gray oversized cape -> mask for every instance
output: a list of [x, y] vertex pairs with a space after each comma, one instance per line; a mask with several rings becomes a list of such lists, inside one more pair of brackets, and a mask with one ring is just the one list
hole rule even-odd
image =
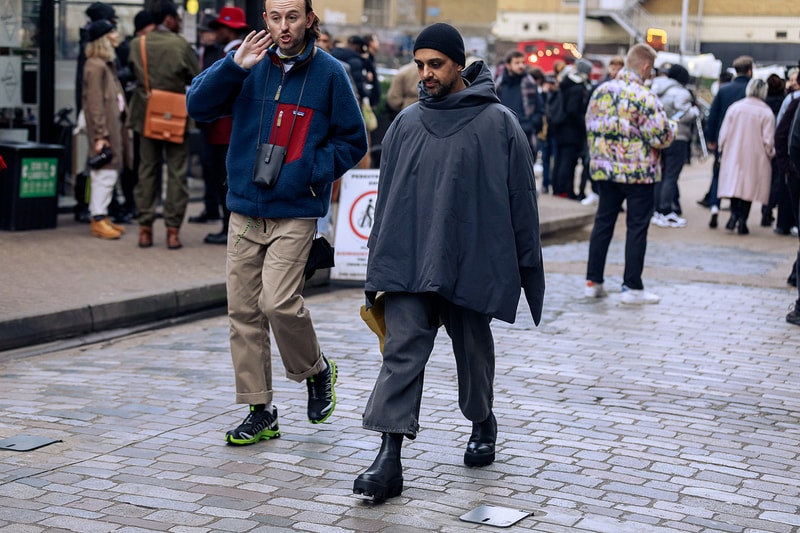
[[489, 69], [480, 61], [464, 70], [463, 75], [469, 86], [464, 90], [439, 98], [422, 95], [420, 101], [405, 109], [397, 116], [384, 137], [375, 217], [368, 242], [369, 254], [365, 290], [370, 300], [377, 291], [420, 293], [435, 292], [453, 304], [511, 323], [515, 321], [522, 286], [535, 323], [539, 324], [545, 287], [532, 154], [529, 144], [514, 114], [498, 101]]

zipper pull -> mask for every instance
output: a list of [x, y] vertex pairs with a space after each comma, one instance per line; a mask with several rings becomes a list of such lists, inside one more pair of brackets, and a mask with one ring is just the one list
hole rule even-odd
[[281, 126], [282, 119], [284, 111], [282, 109], [279, 113], [276, 126], [279, 127]]
[[309, 186], [309, 189], [313, 197], [316, 197], [317, 196], [314, 191], [313, 187]]
[[276, 101], [279, 100], [281, 92], [282, 87], [282, 83], [277, 89], [277, 91], [274, 97], [275, 102]]

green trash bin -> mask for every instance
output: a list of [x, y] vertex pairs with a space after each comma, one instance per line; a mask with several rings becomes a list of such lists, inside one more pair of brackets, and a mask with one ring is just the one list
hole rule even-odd
[[63, 146], [59, 145], [25, 142], [3, 141], [0, 145], [0, 152], [8, 168], [0, 173], [0, 229], [11, 231], [55, 228], [57, 224], [58, 206], [58, 184], [59, 162], [62, 156]]

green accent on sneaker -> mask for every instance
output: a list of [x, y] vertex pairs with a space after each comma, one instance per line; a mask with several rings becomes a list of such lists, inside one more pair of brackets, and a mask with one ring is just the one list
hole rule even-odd
[[[334, 361], [327, 358], [323, 356], [328, 365], [328, 369], [314, 376], [307, 378], [307, 382], [309, 395], [308, 406], [308, 418], [310, 423], [315, 424], [324, 423], [332, 414], [335, 408], [336, 402], [336, 395], [334, 386], [337, 380], [338, 370]], [[322, 382], [318, 383], [315, 379], [322, 377]], [[329, 380], [321, 374], [326, 374], [330, 376]], [[320, 415], [314, 418], [314, 414]]]
[[256, 411], [251, 405], [250, 412], [241, 424], [236, 428], [227, 432], [225, 438], [226, 442], [233, 445], [247, 445], [256, 443], [262, 440], [267, 440], [280, 437], [280, 433], [277, 416], [277, 408], [273, 407], [273, 411]]

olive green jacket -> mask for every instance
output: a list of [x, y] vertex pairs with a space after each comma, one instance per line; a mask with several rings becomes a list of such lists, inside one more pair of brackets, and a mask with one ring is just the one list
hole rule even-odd
[[[150, 89], [159, 89], [174, 92], [185, 93], [192, 80], [200, 71], [197, 55], [183, 36], [175, 33], [160, 25], [157, 29], [142, 37], [137, 37], [132, 40], [130, 46], [129, 65], [137, 81], [130, 103], [128, 126], [138, 133], [143, 133], [145, 113], [147, 102], [140, 39], [145, 38]], [[187, 128], [191, 126], [187, 120]]]

